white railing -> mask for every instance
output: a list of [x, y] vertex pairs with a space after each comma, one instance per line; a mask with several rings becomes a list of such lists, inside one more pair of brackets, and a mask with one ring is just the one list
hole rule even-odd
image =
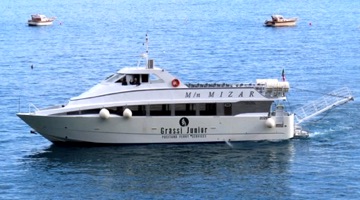
[[350, 101], [354, 100], [354, 99], [349, 88], [345, 87], [333, 91], [330, 93], [322, 97], [315, 101], [310, 102], [310, 103], [299, 108], [294, 111], [297, 124], [299, 124], [324, 112], [333, 108], [341, 105]]
[[32, 113], [33, 109], [35, 111], [39, 111], [39, 110], [34, 104], [30, 103], [29, 106], [29, 113]]
[[[249, 83], [234, 84], [222, 83], [190, 83], [186, 83], [185, 85], [190, 88], [220, 88], [237, 87], [255, 87], [256, 85], [257, 84]], [[262, 87], [264, 87], [263, 85]]]

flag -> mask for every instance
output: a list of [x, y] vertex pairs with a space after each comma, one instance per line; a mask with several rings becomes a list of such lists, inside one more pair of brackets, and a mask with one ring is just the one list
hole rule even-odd
[[286, 81], [284, 68], [282, 71], [282, 81]]

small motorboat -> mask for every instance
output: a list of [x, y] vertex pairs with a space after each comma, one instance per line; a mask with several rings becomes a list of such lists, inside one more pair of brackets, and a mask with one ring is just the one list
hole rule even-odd
[[31, 20], [28, 20], [28, 25], [31, 26], [45, 26], [52, 25], [54, 20], [55, 20], [55, 17], [53, 17], [49, 18], [44, 15], [38, 14], [33, 14], [35, 15], [31, 15]]
[[281, 15], [271, 15], [272, 19], [270, 20], [266, 20], [264, 24], [265, 26], [272, 27], [281, 27], [296, 26], [297, 18], [285, 18]]

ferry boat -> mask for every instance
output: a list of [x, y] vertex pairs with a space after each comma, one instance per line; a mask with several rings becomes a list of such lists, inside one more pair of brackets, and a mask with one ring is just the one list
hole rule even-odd
[[134, 67], [125, 67], [78, 96], [71, 98], [66, 105], [59, 105], [42, 109], [31, 106], [28, 112], [16, 113], [23, 121], [33, 128], [33, 132], [38, 133], [55, 144], [73, 143], [102, 144], [138, 144], [161, 143], [193, 143], [247, 141], [276, 140], [287, 140], [295, 137], [308, 135], [295, 121], [294, 113], [287, 112], [283, 104], [290, 89], [290, 84], [284, 77], [280, 80], [276, 79], [259, 79], [252, 83], [210, 83], [206, 84], [192, 83], [185, 83], [180, 79], [167, 71], [156, 66], [154, 60], [148, 58], [148, 49], [146, 48], [143, 67], [139, 64]]
[[29, 20], [28, 21], [28, 25], [31, 26], [47, 26], [52, 25], [54, 20], [55, 20], [55, 17], [53, 17], [49, 18], [44, 15], [38, 14], [33, 14], [35, 15], [31, 15], [31, 19]]

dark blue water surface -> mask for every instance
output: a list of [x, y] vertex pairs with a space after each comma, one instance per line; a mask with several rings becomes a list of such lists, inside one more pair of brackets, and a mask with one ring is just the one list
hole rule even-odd
[[[360, 147], [359, 130], [360, 106], [356, 98], [360, 93], [358, 86], [360, 82], [360, 5], [358, 1], [350, 0], [319, 1], [299, 0], [278, 1], [262, 0], [247, 1], [243, 0], [232, 1], [140, 0], [136, 1], [46, 0], [1, 0], [0, 5], [0, 77], [0, 199], [357, 199], [360, 195]], [[105, 147], [57, 147], [38, 135], [29, 134], [30, 128], [14, 114], [19, 111], [27, 112], [29, 103], [42, 107], [64, 103], [71, 97], [79, 94], [122, 67], [135, 65], [144, 49], [143, 43], [147, 32], [150, 40], [150, 57], [155, 58], [155, 64], [173, 73], [185, 82], [253, 82], [258, 78], [281, 78], [281, 71], [285, 68], [286, 76], [292, 87], [288, 97], [288, 109], [294, 109], [340, 87], [347, 86], [352, 90], [355, 101], [334, 109], [315, 121], [302, 124], [311, 134], [309, 139], [278, 142], [250, 142], [227, 144], [152, 145]], [[266, 28], [261, 25], [272, 14], [282, 14], [287, 17], [300, 17], [297, 26], [288, 28]], [[35, 13], [58, 17], [52, 27], [28, 27], [26, 21]]]

